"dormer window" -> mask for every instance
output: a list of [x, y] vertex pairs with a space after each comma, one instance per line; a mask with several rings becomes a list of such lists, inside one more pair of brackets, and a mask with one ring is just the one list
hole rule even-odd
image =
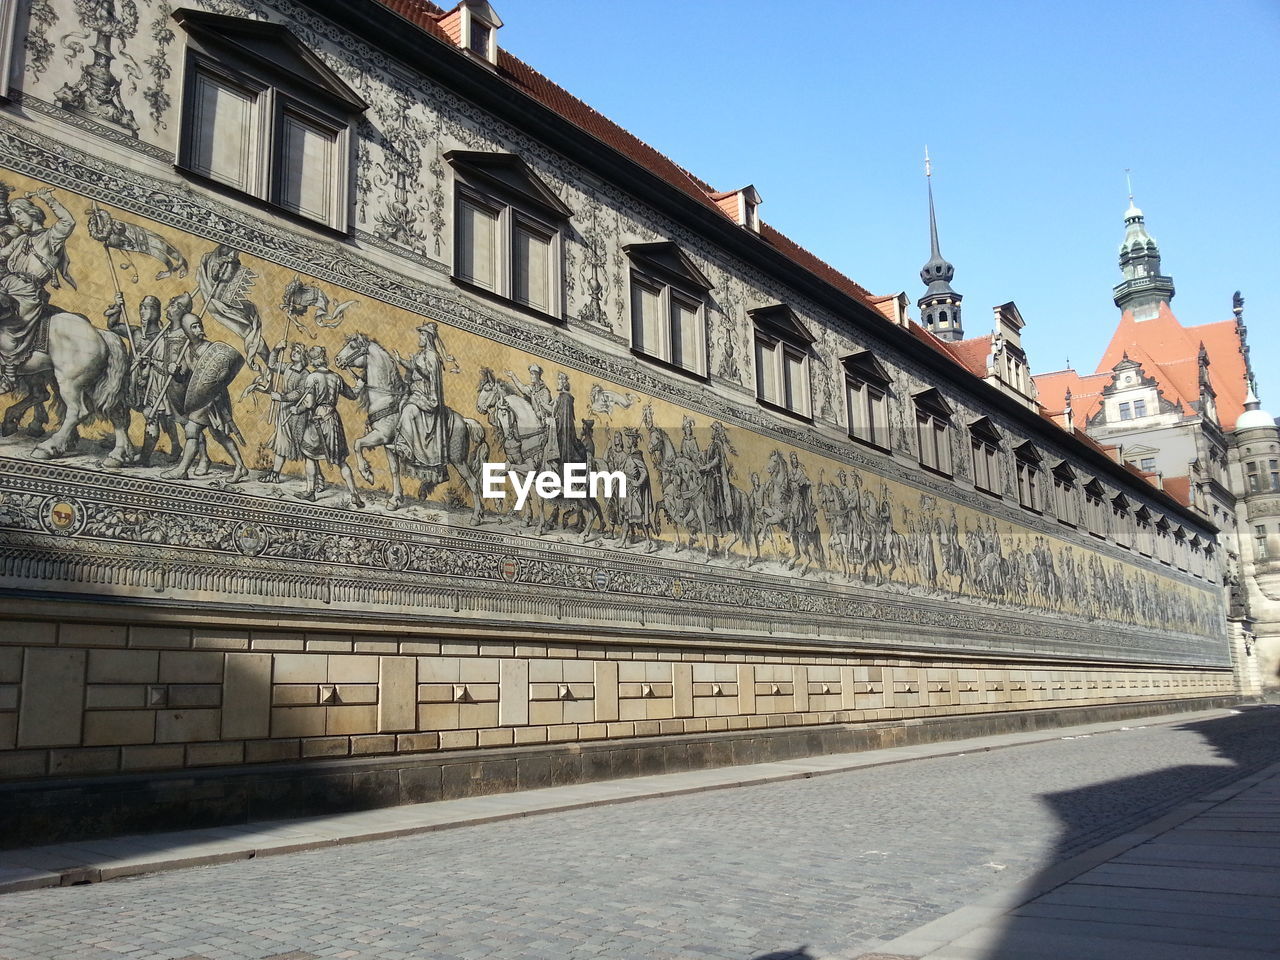
[[1096, 478], [1089, 481], [1085, 487], [1086, 511], [1086, 520], [1089, 533], [1100, 538], [1105, 538], [1108, 531], [1107, 511], [1105, 506], [1106, 490]]
[[810, 416], [809, 358], [814, 338], [787, 306], [779, 304], [748, 311], [755, 325], [755, 354], [757, 398], [764, 404], [782, 409], [806, 418]]
[[758, 213], [758, 207], [762, 200], [754, 186], [749, 185], [739, 190], [715, 194], [711, 197], [724, 213], [735, 220], [738, 224], [758, 234], [760, 227]]
[[479, 55], [487, 60], [490, 60], [490, 48], [493, 38], [492, 28], [487, 24], [473, 17], [470, 21], [469, 39], [467, 47], [470, 51]]
[[468, 55], [490, 66], [496, 66], [498, 49], [496, 42], [496, 33], [503, 23], [486, 0], [463, 0], [456, 7], [437, 21], [440, 27], [458, 47]]

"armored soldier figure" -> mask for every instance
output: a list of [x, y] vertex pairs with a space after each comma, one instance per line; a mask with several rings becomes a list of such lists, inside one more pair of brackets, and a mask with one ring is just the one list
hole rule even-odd
[[133, 327], [126, 322], [123, 294], [117, 293], [114, 302], [104, 312], [110, 330], [130, 341], [135, 349], [129, 386], [129, 403], [131, 408], [142, 413], [145, 421], [144, 439], [137, 461], [139, 466], [149, 467], [162, 429], [168, 438], [170, 453], [175, 458], [180, 455], [182, 447], [175, 420], [170, 410], [161, 402], [153, 405], [153, 401], [163, 396], [167, 373], [166, 331], [161, 324], [162, 311], [159, 299], [151, 295], [144, 297], [138, 306], [139, 323]]
[[[182, 457], [177, 466], [161, 475], [169, 479], [187, 479], [206, 430], [226, 451], [234, 466], [229, 482], [238, 484], [249, 476], [237, 442], [244, 440], [232, 418], [228, 387], [244, 364], [244, 358], [233, 348], [225, 343], [207, 340], [201, 318], [188, 313], [181, 317], [180, 325], [187, 339], [177, 359], [169, 364], [172, 379], [168, 391], [173, 411], [181, 418], [186, 436]], [[178, 307], [171, 303], [171, 308], [176, 311]]]

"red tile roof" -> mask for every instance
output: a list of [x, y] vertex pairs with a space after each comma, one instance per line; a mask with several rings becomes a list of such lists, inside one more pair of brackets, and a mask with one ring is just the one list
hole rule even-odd
[[[736, 222], [736, 203], [730, 211], [718, 202], [733, 192], [720, 192], [577, 98], [505, 50], [498, 49], [498, 75], [515, 87], [608, 146], [632, 160], [694, 199]], [[761, 222], [759, 235], [766, 242], [797, 264], [853, 298], [873, 307], [868, 290], [766, 224]], [[376, 0], [384, 6], [445, 42], [455, 43], [439, 23], [446, 12], [427, 0]]]
[[1188, 507], [1192, 507], [1191, 492], [1191, 482], [1188, 476], [1168, 477], [1163, 479], [1163, 490], [1179, 502]]
[[1194, 413], [1192, 405], [1199, 397], [1198, 347], [1203, 342], [1210, 358], [1209, 374], [1217, 399], [1218, 418], [1224, 429], [1231, 430], [1242, 411], [1246, 389], [1244, 360], [1235, 323], [1231, 320], [1186, 327], [1175, 316], [1167, 303], [1162, 303], [1157, 317], [1141, 321], [1135, 320], [1130, 311], [1125, 311], [1098, 368], [1098, 373], [1109, 372], [1127, 351], [1131, 359], [1141, 362], [1147, 374], [1159, 380], [1166, 398], [1182, 404], [1186, 413]]
[[1065, 410], [1067, 389], [1071, 391], [1073, 415], [1077, 423], [1085, 424], [1101, 404], [1101, 391], [1111, 380], [1110, 373], [1098, 375], [1082, 375], [1073, 369], [1069, 369], [1034, 376], [1039, 400], [1047, 409], [1058, 413]]
[[980, 378], [985, 378], [988, 374], [987, 360], [991, 353], [993, 334], [949, 343], [951, 353], [962, 366], [971, 373]]

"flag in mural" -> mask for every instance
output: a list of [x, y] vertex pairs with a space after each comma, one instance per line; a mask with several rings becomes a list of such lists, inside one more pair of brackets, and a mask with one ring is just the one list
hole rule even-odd
[[296, 274], [283, 290], [281, 306], [291, 318], [299, 318], [305, 315], [309, 308], [316, 307], [315, 321], [318, 326], [332, 328], [339, 325], [346, 310], [357, 302], [353, 299], [332, 304], [324, 292], [317, 287], [304, 283]]
[[[128, 254], [143, 254], [160, 261], [165, 267], [154, 276], [156, 280], [164, 279], [176, 273], [178, 277], [185, 277], [188, 272], [188, 262], [181, 252], [157, 234], [137, 224], [116, 219], [109, 212], [95, 206], [90, 212], [88, 228], [90, 236], [110, 249], [119, 250]], [[121, 269], [134, 270], [133, 282], [138, 282], [137, 272], [131, 260], [127, 259], [120, 264]]]

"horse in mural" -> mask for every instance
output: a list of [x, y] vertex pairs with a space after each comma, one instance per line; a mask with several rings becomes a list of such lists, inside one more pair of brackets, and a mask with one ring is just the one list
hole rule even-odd
[[[552, 425], [541, 417], [530, 401], [510, 383], [497, 377], [491, 368], [483, 367], [477, 387], [477, 410], [487, 418], [505, 458], [505, 470], [526, 474], [563, 466], [563, 458], [547, 456]], [[584, 498], [546, 497], [530, 494], [523, 509], [526, 526], [531, 526], [536, 515], [539, 522], [538, 535], [542, 535], [564, 514], [587, 511], [591, 517], [585, 522], [586, 530], [604, 531], [606, 525], [605, 513], [597, 498], [589, 495]], [[587, 467], [595, 470], [597, 465], [594, 460]]]
[[[128, 436], [130, 417], [127, 395], [130, 361], [124, 341], [119, 335], [97, 327], [83, 315], [51, 308], [42, 322], [47, 325], [46, 343], [38, 345], [15, 369], [16, 378], [34, 384], [52, 382], [56, 385], [61, 422], [57, 430], [34, 449], [31, 455], [34, 459], [46, 460], [60, 457], [74, 449], [79, 438], [78, 427], [97, 418], [105, 418], [112, 424], [115, 443], [102, 463], [109, 468], [133, 462], [136, 452]], [[20, 322], [18, 300], [7, 293], [0, 293], [0, 327]]]
[[[397, 359], [368, 334], [361, 332], [347, 336], [344, 345], [335, 357], [334, 364], [340, 369], [354, 369], [362, 373], [363, 385], [360, 390], [360, 404], [367, 413], [367, 433], [352, 444], [358, 469], [365, 483], [373, 484], [375, 478], [365, 452], [378, 448], [383, 448], [392, 482], [392, 495], [388, 507], [395, 510], [404, 503], [401, 458], [393, 448], [400, 416], [408, 390]], [[482, 522], [484, 509], [479, 483], [481, 464], [488, 453], [482, 424], [442, 404], [436, 414], [445, 420], [443, 463], [456, 471], [472, 494], [473, 504], [472, 524], [478, 525]], [[419, 495], [428, 496], [437, 484], [424, 481]]]
[[791, 543], [793, 552], [787, 563], [789, 570], [802, 563], [801, 575], [805, 574], [815, 562], [820, 569], [825, 566], [825, 556], [822, 544], [822, 534], [817, 522], [816, 507], [805, 498], [811, 495], [811, 489], [806, 492], [794, 477], [781, 451], [775, 449], [768, 457], [766, 471], [769, 476], [765, 496], [771, 508], [768, 512], [772, 527], [780, 529]]
[[6, 408], [0, 421], [0, 436], [11, 436], [22, 430], [22, 422], [28, 411], [32, 412], [30, 423], [25, 428], [26, 435], [33, 438], [42, 437], [50, 418], [48, 403], [55, 396], [56, 380], [51, 369], [34, 375], [18, 378], [16, 389], [21, 392], [17, 400]]
[[[711, 528], [704, 496], [704, 482], [698, 465], [691, 459], [679, 454], [666, 431], [653, 425], [651, 413], [646, 410], [645, 421], [649, 436], [648, 449], [659, 475], [663, 495], [655, 502], [655, 511], [667, 517], [674, 529], [677, 553], [687, 547], [692, 548], [699, 533], [704, 536], [703, 549], [708, 557], [718, 550], [718, 539]], [[686, 541], [682, 543], [680, 537], [681, 530], [685, 531]]]

